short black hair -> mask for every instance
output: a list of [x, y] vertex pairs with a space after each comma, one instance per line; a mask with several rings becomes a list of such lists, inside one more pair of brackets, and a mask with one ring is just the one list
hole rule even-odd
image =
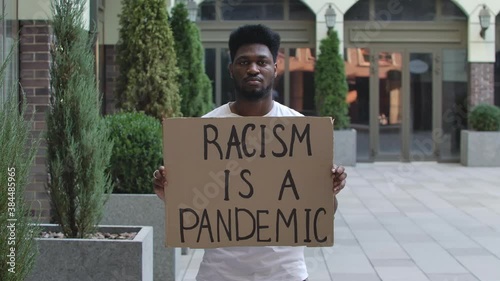
[[261, 44], [266, 45], [269, 49], [273, 57], [274, 62], [276, 62], [278, 52], [280, 45], [280, 35], [272, 30], [268, 27], [260, 24], [256, 25], [245, 25], [238, 28], [232, 32], [229, 38], [229, 47], [230, 51], [231, 61], [234, 61], [234, 58], [237, 51], [241, 46], [249, 44]]

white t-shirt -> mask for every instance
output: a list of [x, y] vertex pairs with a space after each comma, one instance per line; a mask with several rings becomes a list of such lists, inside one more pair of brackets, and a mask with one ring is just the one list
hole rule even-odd
[[[226, 247], [222, 248], [206, 249], [196, 279], [198, 281], [300, 281], [305, 280], [308, 276], [304, 256], [304, 246], [295, 247], [273, 246], [262, 246], [260, 247]], [[270, 112], [263, 116], [275, 117], [294, 116], [304, 116], [298, 112], [279, 103], [274, 101], [273, 107]], [[228, 103], [217, 108], [202, 117], [242, 117], [232, 113]]]

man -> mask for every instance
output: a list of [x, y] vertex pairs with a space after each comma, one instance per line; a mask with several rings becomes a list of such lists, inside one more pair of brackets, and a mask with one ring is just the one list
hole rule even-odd
[[[265, 26], [259, 25], [249, 25], [238, 28], [230, 35], [229, 44], [230, 54], [232, 62], [229, 66], [230, 75], [234, 82], [235, 90], [235, 101], [218, 107], [203, 117], [207, 117], [282, 116], [304, 116], [296, 111], [274, 101], [272, 96], [273, 82], [277, 75], [277, 65], [276, 61], [280, 42], [280, 36]], [[233, 247], [210, 249], [206, 249], [197, 277], [197, 281], [245, 281], [249, 280], [268, 281], [300, 281], [308, 279], [308, 275], [304, 258], [304, 247], [270, 247]], [[343, 167], [334, 166], [332, 170], [333, 186], [332, 196], [336, 195], [345, 185], [346, 174]], [[164, 166], [153, 172], [155, 191], [160, 198], [164, 201], [164, 188], [167, 184]], [[335, 210], [338, 202], [335, 197]]]

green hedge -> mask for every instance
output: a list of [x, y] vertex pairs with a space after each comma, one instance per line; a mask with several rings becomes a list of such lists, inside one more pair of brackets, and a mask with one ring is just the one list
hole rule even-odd
[[114, 142], [114, 146], [111, 158], [111, 171], [112, 179], [115, 185], [114, 193], [131, 193], [142, 194], [153, 193], [152, 178], [152, 173], [157, 167], [163, 163], [162, 152], [162, 136], [161, 123], [156, 119], [143, 113], [131, 112], [126, 113], [119, 113], [107, 116], [107, 120], [111, 131], [111, 137]]
[[474, 130], [481, 131], [500, 131], [500, 108], [493, 105], [487, 104], [480, 104], [473, 108], [474, 109], [470, 112], [469, 119], [470, 124]]
[[331, 116], [334, 120], [334, 127], [336, 130], [341, 129], [346, 129], [350, 127], [349, 105], [346, 101], [346, 97], [348, 90], [346, 79], [343, 59], [339, 52], [339, 41], [336, 30], [331, 30], [326, 38], [322, 39], [320, 43], [320, 53], [316, 62], [315, 71], [315, 97], [316, 109], [319, 116]]

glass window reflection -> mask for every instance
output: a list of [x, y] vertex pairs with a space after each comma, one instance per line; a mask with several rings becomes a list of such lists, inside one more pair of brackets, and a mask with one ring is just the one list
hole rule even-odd
[[436, 13], [436, 0], [419, 0], [421, 1], [407, 0], [392, 1], [382, 0], [375, 0], [375, 19], [382, 21], [389, 21], [393, 20], [400, 21], [431, 21], [435, 19]]
[[370, 96], [370, 54], [369, 49], [359, 48], [347, 48], [344, 53], [345, 61], [345, 69], [348, 86], [347, 101], [349, 105], [349, 114], [352, 128], [356, 129], [357, 133], [357, 161], [370, 161], [370, 122], [369, 124], [370, 108], [369, 104]]
[[444, 20], [467, 20], [467, 16], [462, 10], [462, 9], [450, 0], [441, 0], [441, 19]]
[[354, 4], [346, 13], [344, 16], [344, 20], [349, 21], [360, 21], [369, 20], [369, 9], [370, 5], [369, 0], [360, 0]]
[[212, 48], [207, 48], [209, 49], [205, 49], [205, 71], [211, 82], [212, 87], [213, 99], [213, 103], [216, 104], [216, 90], [215, 86], [216, 76], [216, 49]]
[[465, 49], [444, 49], [443, 54], [442, 65], [443, 69], [442, 88], [442, 137], [437, 140], [440, 147], [440, 156], [442, 161], [458, 161], [460, 157], [460, 130], [467, 128], [467, 91], [468, 87], [467, 66], [467, 53]]
[[228, 67], [231, 62], [229, 49], [224, 47], [221, 51], [221, 105], [234, 100], [234, 84], [233, 80], [230, 76], [228, 69]]
[[4, 103], [8, 93], [11, 94], [18, 79], [18, 50], [14, 47], [18, 38], [18, 22], [16, 18], [16, 11], [15, 4], [10, 1], [4, 1], [0, 0], [0, 15], [4, 15], [4, 18], [0, 22], [0, 58], [2, 63], [4, 62], [12, 49], [13, 53], [9, 62], [6, 66], [5, 73], [4, 71], [5, 76], [0, 79], [4, 79], [4, 80], [0, 88], [0, 106]]
[[232, 0], [222, 0], [220, 6], [220, 13], [223, 20], [284, 20], [284, 5], [282, 0], [240, 0], [236, 1]]
[[314, 76], [315, 54], [315, 48], [291, 48], [290, 51], [289, 61], [290, 83], [290, 106], [294, 109], [306, 115], [315, 115], [314, 92]]
[[315, 15], [309, 8], [308, 6], [304, 4], [301, 0], [290, 0], [289, 3], [289, 14], [290, 20], [305, 20], [314, 21], [316, 16]]

